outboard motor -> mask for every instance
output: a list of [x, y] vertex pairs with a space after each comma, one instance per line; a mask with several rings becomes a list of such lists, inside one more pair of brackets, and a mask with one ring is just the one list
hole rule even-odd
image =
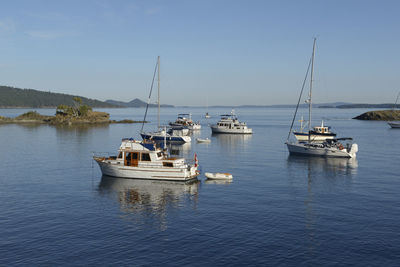
[[351, 148], [349, 152], [350, 154], [350, 152], [354, 154], [356, 154], [358, 151], [358, 145], [356, 144], [352, 144]]

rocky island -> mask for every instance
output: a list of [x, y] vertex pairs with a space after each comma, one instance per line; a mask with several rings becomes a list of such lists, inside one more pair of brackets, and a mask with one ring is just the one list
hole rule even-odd
[[395, 121], [400, 120], [400, 110], [376, 110], [374, 111], [369, 111], [362, 114], [353, 118], [353, 119], [364, 120], [372, 120], [391, 121]]
[[0, 116], [0, 123], [37, 123], [55, 125], [62, 125], [85, 124], [98, 124], [121, 123], [141, 123], [144, 121], [124, 120], [118, 121], [114, 120], [110, 120], [110, 116], [108, 113], [104, 112], [93, 111], [92, 108], [86, 105], [82, 105], [82, 100], [77, 96], [74, 100], [74, 106], [60, 105], [57, 107], [55, 116], [50, 116], [42, 115], [35, 111], [30, 111], [23, 114], [17, 117], [13, 118], [4, 117]]

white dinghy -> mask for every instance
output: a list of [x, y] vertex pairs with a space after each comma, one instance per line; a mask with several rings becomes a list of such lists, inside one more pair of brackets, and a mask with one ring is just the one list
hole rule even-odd
[[232, 174], [228, 173], [212, 173], [206, 172], [205, 175], [208, 179], [223, 180], [229, 180], [233, 179], [233, 178]]
[[196, 138], [196, 141], [199, 143], [209, 143], [212, 141], [208, 138], [203, 139], [201, 138]]

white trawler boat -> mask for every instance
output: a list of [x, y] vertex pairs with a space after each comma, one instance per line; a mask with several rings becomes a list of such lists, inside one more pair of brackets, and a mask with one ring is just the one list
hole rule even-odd
[[234, 110], [232, 110], [231, 114], [229, 114], [221, 115], [221, 119], [215, 124], [210, 126], [213, 134], [252, 134], [252, 129], [247, 127], [246, 123], [242, 122], [239, 122], [238, 117], [234, 114]]
[[[321, 142], [320, 141], [316, 142], [312, 139], [311, 121], [312, 101], [312, 90], [315, 49], [316, 40], [314, 37], [313, 49], [312, 56], [308, 66], [307, 72], [305, 77], [300, 95], [296, 109], [289, 132], [287, 140], [285, 144], [287, 145], [290, 154], [297, 154], [307, 156], [339, 157], [350, 158], [355, 158], [358, 150], [358, 145], [346, 141], [352, 141], [352, 138], [345, 138], [325, 139], [325, 141]], [[309, 132], [307, 140], [305, 141], [290, 142], [289, 140], [297, 112], [301, 97], [310, 68], [311, 65], [310, 86], [309, 97], [306, 102], [309, 104], [309, 121], [308, 119]], [[342, 143], [347, 142], [346, 145]]]
[[[300, 130], [301, 131], [293, 131], [293, 133], [297, 140], [302, 141], [307, 141], [310, 135], [311, 142], [312, 141], [324, 141], [327, 139], [333, 139], [336, 137], [336, 133], [331, 132], [331, 127], [327, 126], [325, 126], [323, 121], [322, 121], [320, 126], [314, 126], [312, 130], [310, 130], [307, 132], [303, 131], [303, 129], [302, 124]], [[301, 122], [304, 120], [300, 120]]]
[[180, 128], [192, 130], [200, 130], [201, 128], [201, 126], [199, 122], [193, 122], [193, 121], [190, 114], [189, 113], [185, 114], [181, 113], [183, 114], [178, 114], [178, 116], [175, 122], [170, 122], [169, 124], [173, 129], [176, 128]]
[[158, 77], [158, 126], [157, 131], [153, 132], [143, 132], [144, 123], [142, 124], [141, 133], [141, 137], [145, 140], [152, 140], [159, 143], [166, 141], [166, 143], [181, 144], [188, 143], [186, 142], [191, 142], [191, 137], [187, 136], [181, 128], [180, 130], [176, 129], [176, 130], [172, 129], [171, 131], [167, 132], [165, 127], [163, 131], [161, 126], [160, 128], [160, 58], [158, 55], [156, 66], [154, 73], [150, 92], [143, 121], [146, 121], [147, 112], [150, 101], [152, 91], [156, 73], [157, 73]]
[[103, 175], [126, 178], [152, 179], [157, 180], [164, 180], [185, 181], [193, 179], [199, 175], [197, 159], [195, 154], [195, 162], [193, 165], [189, 165], [184, 158], [169, 157], [166, 151], [156, 146], [156, 142], [146, 141], [136, 141], [132, 139], [122, 139], [122, 142], [118, 151], [118, 156], [103, 157], [95, 155], [93, 158], [99, 165]]

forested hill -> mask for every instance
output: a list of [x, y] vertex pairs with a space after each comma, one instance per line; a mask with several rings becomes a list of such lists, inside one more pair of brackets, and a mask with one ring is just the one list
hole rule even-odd
[[[73, 105], [73, 95], [64, 94], [47, 92], [30, 89], [22, 89], [6, 86], [0, 86], [0, 107], [18, 107], [35, 108], [52, 107], [56, 107], [61, 104], [68, 105]], [[78, 96], [82, 99], [82, 104], [87, 105], [93, 107], [119, 107], [109, 103]]]

